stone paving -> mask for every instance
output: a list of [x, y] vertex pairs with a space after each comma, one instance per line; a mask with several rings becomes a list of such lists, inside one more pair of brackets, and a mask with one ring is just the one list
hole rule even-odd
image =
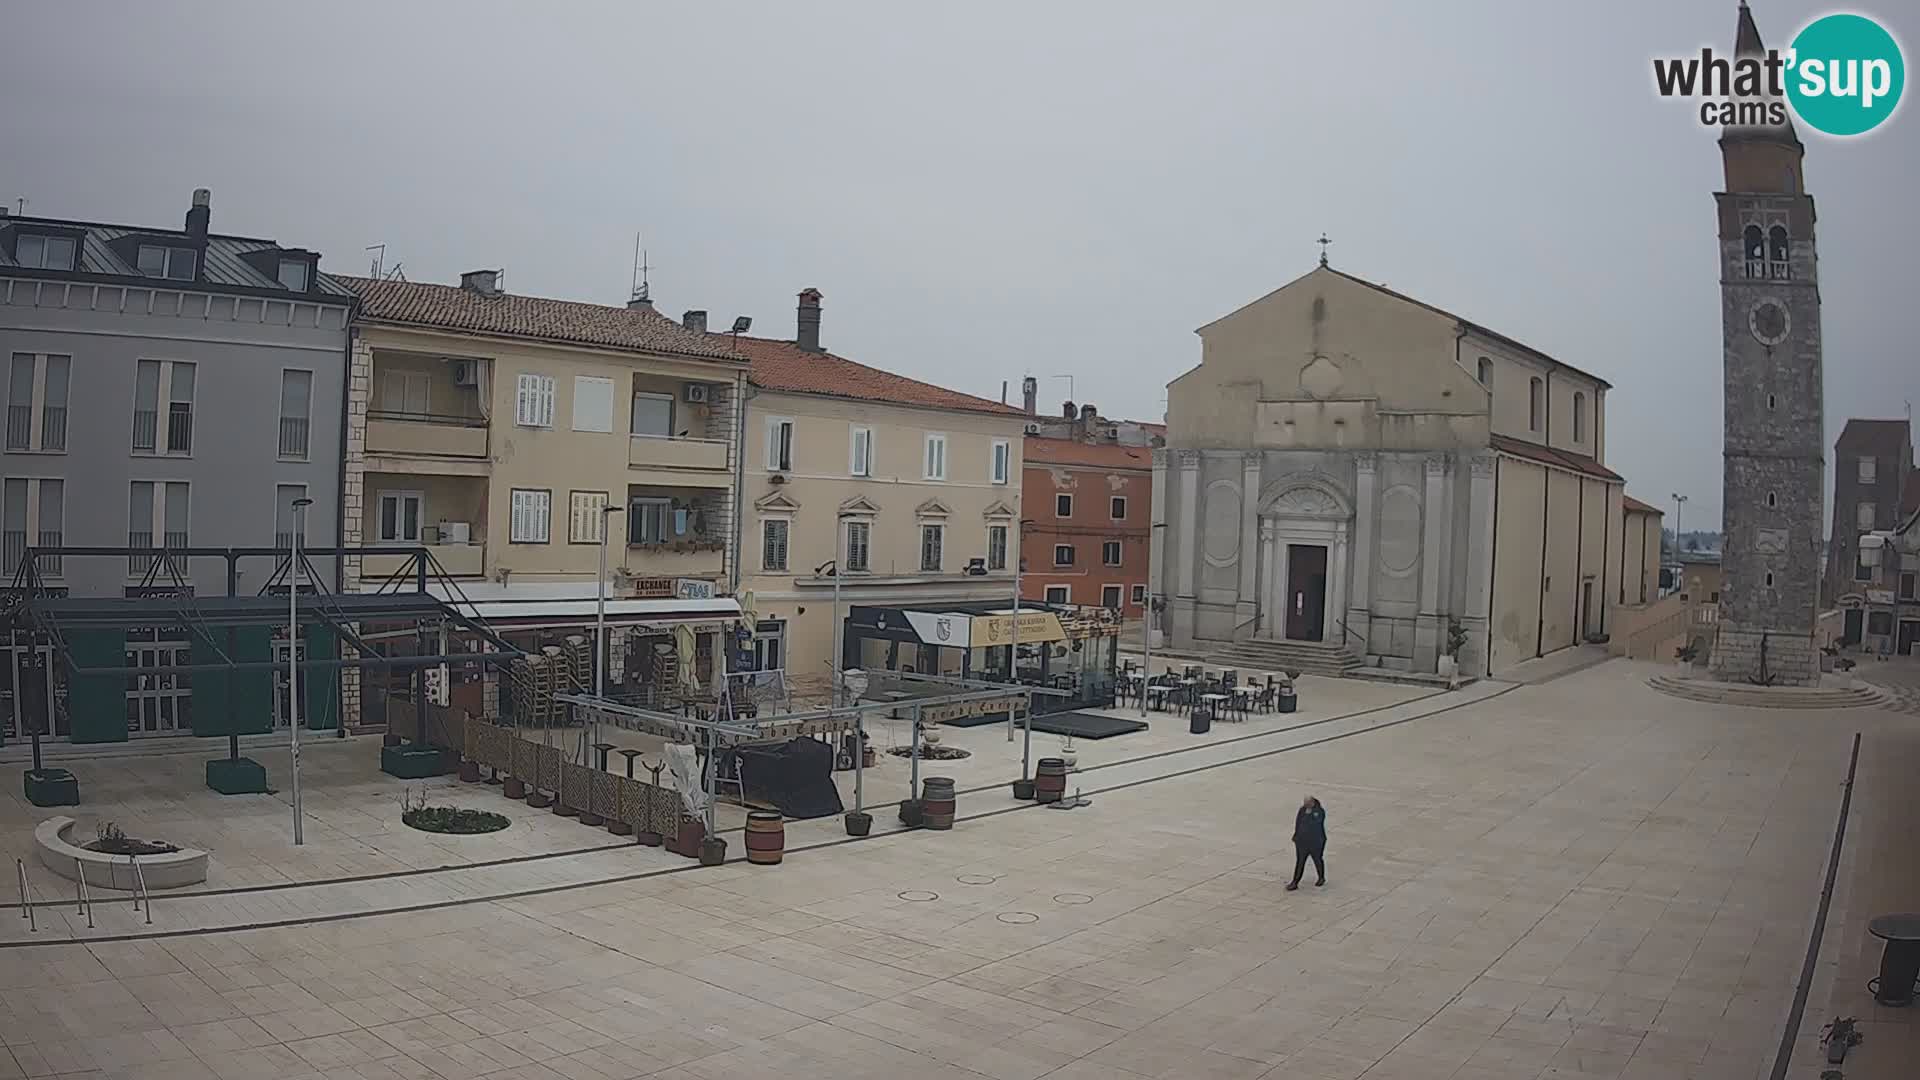
[[[1853, 730], [1879, 741], [1914, 738], [1912, 719], [1887, 713], [1761, 714], [1664, 698], [1643, 685], [1652, 666], [1616, 661], [1532, 687], [1489, 684], [1299, 731], [1241, 729], [1195, 751], [1084, 772], [1093, 805], [1069, 812], [1029, 809], [964, 819], [952, 832], [903, 834], [791, 852], [777, 869], [737, 864], [496, 900], [499, 867], [416, 875], [410, 888], [465, 892], [466, 901], [425, 913], [377, 914], [390, 897], [364, 893], [352, 918], [269, 929], [22, 947], [11, 929], [0, 945], [0, 1077], [76, 1075], [111, 1080], [393, 1080], [804, 1077], [1060, 1080], [1215, 1077], [1713, 1080], [1766, 1076], [1792, 996], [1826, 865]], [[1309, 790], [1329, 805], [1329, 885], [1287, 894], [1291, 810]], [[626, 848], [519, 865], [639, 869], [657, 855]], [[1887, 847], [1875, 840], [1853, 866], [1863, 904]], [[177, 928], [184, 900], [160, 900], [153, 929]], [[825, 823], [794, 826], [796, 845], [832, 835]], [[962, 804], [962, 815], [1012, 803], [983, 793]], [[1837, 957], [1859, 943], [1829, 920]], [[330, 887], [297, 885], [282, 892], [309, 897]]]

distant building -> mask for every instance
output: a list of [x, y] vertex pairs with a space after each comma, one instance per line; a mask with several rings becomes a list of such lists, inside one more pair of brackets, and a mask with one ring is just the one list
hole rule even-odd
[[1687, 640], [1698, 648], [1697, 662], [1705, 663], [1716, 633], [1721, 597], [1722, 574], [1720, 553], [1715, 551], [1681, 553], [1675, 590], [1687, 611]]
[[1023, 597], [1059, 604], [1095, 605], [1120, 611], [1126, 619], [1143, 615], [1150, 557], [1152, 460], [1149, 447], [1029, 435], [1025, 439], [1025, 479], [1022, 496], [1023, 515], [1022, 552], [1026, 568], [1022, 583]]
[[1618, 603], [1625, 605], [1647, 604], [1659, 598], [1659, 573], [1661, 565], [1663, 510], [1623, 493], [1619, 553], [1620, 562]]
[[[1857, 608], [1864, 602], [1863, 584], [1872, 578], [1861, 562], [1859, 539], [1863, 534], [1893, 529], [1903, 521], [1902, 498], [1910, 478], [1914, 476], [1912, 439], [1908, 420], [1848, 419], [1834, 447], [1834, 500], [1826, 569], [1823, 579], [1823, 606]], [[1858, 643], [1859, 637], [1849, 632], [1848, 643]]]

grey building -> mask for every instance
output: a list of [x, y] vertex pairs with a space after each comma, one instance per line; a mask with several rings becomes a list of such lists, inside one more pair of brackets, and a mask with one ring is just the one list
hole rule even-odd
[[[335, 546], [339, 537], [344, 388], [352, 294], [319, 270], [317, 253], [267, 240], [211, 232], [209, 194], [195, 190], [182, 227], [144, 227], [0, 214], [0, 356], [6, 364], [1, 521], [5, 585], [13, 584], [28, 547], [274, 546], [291, 540], [293, 499], [311, 498], [304, 536], [314, 545]], [[169, 587], [171, 576], [150, 574], [151, 557], [76, 557], [39, 559], [43, 584], [75, 596], [118, 596], [143, 587]], [[165, 687], [155, 686], [151, 701], [129, 701], [129, 728], [158, 734], [188, 727]], [[197, 559], [186, 567], [197, 594], [221, 595], [227, 588], [225, 559]], [[242, 563], [240, 592], [257, 592], [274, 567], [265, 558]], [[162, 653], [170, 644], [157, 640], [127, 645]]]
[[1871, 532], [1891, 530], [1902, 524], [1901, 496], [1913, 467], [1913, 451], [1909, 421], [1849, 418], [1834, 446], [1834, 502], [1823, 585], [1823, 607], [1840, 606], [1847, 610], [1844, 639], [1851, 645], [1862, 641], [1862, 606], [1872, 570], [1861, 559], [1860, 537]]

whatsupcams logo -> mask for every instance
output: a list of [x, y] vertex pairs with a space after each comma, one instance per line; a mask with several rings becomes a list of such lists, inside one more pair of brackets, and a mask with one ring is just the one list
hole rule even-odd
[[1788, 49], [1729, 58], [1704, 47], [1698, 56], [1653, 59], [1655, 87], [1662, 98], [1700, 99], [1698, 114], [1702, 125], [1725, 127], [1779, 126], [1788, 122], [1788, 108], [1800, 122], [1824, 134], [1846, 137], [1865, 134], [1883, 125], [1896, 112], [1904, 87], [1904, 61], [1899, 43], [1882, 24], [1864, 15], [1841, 13], [1822, 16], [1801, 29]]

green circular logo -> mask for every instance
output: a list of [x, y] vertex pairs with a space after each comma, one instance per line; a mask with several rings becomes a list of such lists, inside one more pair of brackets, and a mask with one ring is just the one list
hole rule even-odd
[[1896, 111], [1904, 86], [1904, 64], [1899, 44], [1881, 24], [1861, 15], [1844, 13], [1823, 16], [1802, 29], [1792, 42], [1786, 81], [1787, 97], [1800, 120], [1823, 133], [1840, 137], [1867, 133], [1885, 122]]

